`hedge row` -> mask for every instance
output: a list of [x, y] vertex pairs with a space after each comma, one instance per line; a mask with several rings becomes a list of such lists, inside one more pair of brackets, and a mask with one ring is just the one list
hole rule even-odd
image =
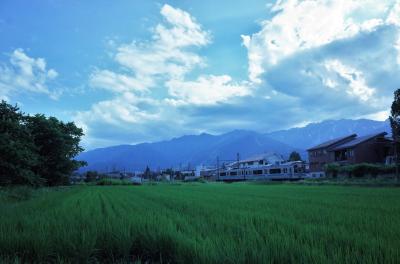
[[341, 165], [335, 163], [325, 165], [325, 172], [328, 177], [332, 177], [334, 178], [338, 176], [356, 177], [357, 178], [366, 176], [370, 176], [375, 177], [381, 175], [394, 174], [396, 169], [394, 165], [385, 165], [365, 163], [360, 163], [360, 164], [340, 166]]

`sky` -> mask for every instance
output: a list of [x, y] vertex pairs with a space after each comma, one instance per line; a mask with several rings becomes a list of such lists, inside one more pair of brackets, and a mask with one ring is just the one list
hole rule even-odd
[[126, 0], [115, 1], [101, 0], [92, 1], [64, 0], [1, 0], [0, 5], [0, 98], [12, 104], [18, 104], [23, 111], [30, 114], [41, 113], [75, 123], [84, 130], [83, 146], [87, 149], [115, 145], [164, 140], [184, 135], [205, 133], [218, 134], [238, 129], [266, 132], [300, 126], [328, 119], [365, 118], [384, 120], [388, 117], [394, 90], [400, 87], [400, 1], [344, 0], [292, 0], [200, 1], [178, 0], [174, 1]]

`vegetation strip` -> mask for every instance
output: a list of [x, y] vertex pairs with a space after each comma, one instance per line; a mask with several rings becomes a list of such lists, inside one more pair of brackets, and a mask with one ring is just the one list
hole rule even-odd
[[330, 186], [310, 186], [287, 184], [262, 185], [238, 183], [234, 184], [191, 184], [171, 185], [167, 184], [134, 186], [85, 186], [62, 189], [40, 189], [35, 191], [31, 199], [25, 200], [8, 199], [7, 192], [1, 192], [0, 217], [0, 260], [20, 262], [130, 262], [215, 263], [228, 262], [234, 263], [257, 262], [322, 263], [331, 262], [394, 263], [399, 259], [400, 213], [400, 188], [369, 188]]

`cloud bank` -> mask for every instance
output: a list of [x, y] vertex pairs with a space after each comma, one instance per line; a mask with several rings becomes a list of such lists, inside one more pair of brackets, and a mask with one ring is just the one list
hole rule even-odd
[[[152, 38], [148, 41], [136, 41], [118, 46], [113, 59], [120, 67], [118, 71], [106, 69], [97, 69], [90, 75], [89, 82], [92, 87], [111, 92], [112, 99], [96, 103], [87, 111], [79, 112], [76, 117], [78, 124], [83, 127], [87, 135], [87, 145], [93, 145], [128, 142], [128, 143], [165, 138], [186, 133], [196, 133], [202, 130], [201, 126], [193, 127], [189, 125], [191, 118], [184, 109], [190, 106], [196, 107], [209, 106], [226, 103], [235, 98], [242, 97], [250, 94], [250, 87], [247, 82], [236, 82], [230, 75], [213, 75], [201, 74], [201, 69], [207, 66], [206, 59], [198, 54], [199, 49], [209, 45], [212, 41], [211, 33], [203, 29], [201, 25], [189, 13], [165, 4], [159, 11], [164, 20], [152, 29]], [[116, 134], [111, 141], [106, 140], [104, 132], [100, 127], [115, 127]]]
[[278, 1], [270, 10], [276, 14], [271, 19], [261, 22], [261, 30], [249, 36], [242, 35], [243, 43], [248, 51], [249, 79], [265, 90], [270, 90], [272, 99], [283, 94], [296, 99], [293, 114], [304, 120], [316, 121], [328, 118], [357, 117], [381, 113], [379, 118], [384, 118], [391, 101], [393, 92], [400, 80], [396, 73], [400, 70], [399, 58], [400, 54], [399, 44], [400, 38], [399, 29], [400, 3], [393, 1], [321, 1]]
[[279, 1], [269, 9], [271, 19], [260, 22], [260, 30], [249, 35], [241, 35], [242, 43], [248, 54], [248, 80], [236, 80], [233, 76], [205, 74], [207, 58], [200, 56], [200, 50], [212, 47], [212, 34], [187, 12], [169, 5], [162, 6], [160, 13], [163, 20], [151, 30], [152, 38], [146, 41], [135, 41], [117, 46], [112, 60], [118, 65], [117, 69], [95, 69], [89, 77], [89, 84], [94, 88], [110, 93], [110, 99], [95, 103], [86, 111], [79, 112], [74, 119], [84, 128], [87, 135], [85, 143], [88, 147], [159, 140], [190, 133], [208, 132], [217, 133], [237, 129], [264, 131], [286, 128], [330, 118], [347, 118], [370, 117], [385, 120], [392, 98], [392, 94], [400, 82], [400, 4], [395, 1], [365, 1], [345, 0], [341, 1], [309, 0], [301, 1]]

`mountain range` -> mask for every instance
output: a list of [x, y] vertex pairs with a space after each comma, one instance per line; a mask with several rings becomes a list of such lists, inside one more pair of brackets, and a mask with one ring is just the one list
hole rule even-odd
[[325, 141], [350, 134], [355, 133], [363, 135], [384, 131], [390, 133], [390, 125], [388, 121], [376, 121], [365, 119], [352, 120], [348, 119], [341, 120], [329, 120], [318, 123], [311, 123], [304, 127], [265, 133], [243, 130], [236, 130], [220, 135], [213, 135], [205, 133], [198, 135], [190, 135], [174, 138], [170, 140], [151, 143], [144, 143], [133, 145], [122, 145], [96, 149], [85, 152], [79, 155], [77, 159], [87, 161], [89, 166], [82, 167], [81, 171], [94, 170], [105, 172], [115, 170], [122, 170], [131, 171], [142, 170], [148, 166], [153, 169], [174, 167], [187, 168], [202, 164], [216, 164], [217, 156], [221, 163], [237, 159], [237, 153], [243, 158], [265, 152], [276, 152], [287, 158], [292, 151], [298, 151], [304, 159], [308, 159], [306, 149]]

